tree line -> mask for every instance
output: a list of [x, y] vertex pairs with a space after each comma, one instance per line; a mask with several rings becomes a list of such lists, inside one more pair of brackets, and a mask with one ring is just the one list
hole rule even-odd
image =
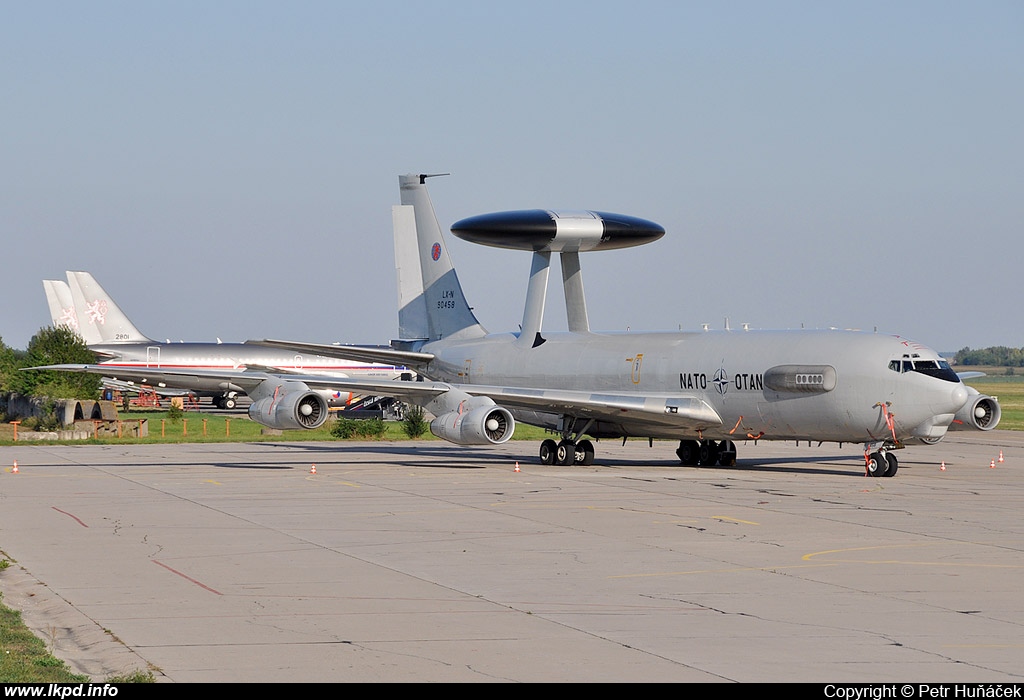
[[54, 371], [23, 371], [23, 368], [57, 364], [90, 364], [96, 362], [96, 357], [76, 331], [64, 326], [42, 328], [30, 341], [25, 351], [9, 348], [0, 337], [0, 415], [6, 414], [7, 397], [12, 394], [35, 397], [82, 399], [96, 399], [99, 395], [101, 379], [98, 375], [70, 373]]
[[1014, 348], [1003, 346], [997, 346], [981, 349], [972, 349], [966, 346], [954, 355], [953, 363], [957, 365], [975, 365], [1009, 367], [1024, 367], [1024, 348]]

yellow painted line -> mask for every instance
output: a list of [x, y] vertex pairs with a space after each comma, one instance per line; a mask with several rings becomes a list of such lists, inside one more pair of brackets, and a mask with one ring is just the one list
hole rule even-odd
[[733, 522], [742, 524], [757, 525], [759, 526], [759, 523], [755, 522], [732, 518], [724, 516], [711, 516], [712, 519], [723, 521]]
[[221, 483], [215, 480], [209, 479], [203, 481], [203, 483], [207, 483], [217, 485], [222, 485]]
[[886, 545], [870, 546], [866, 547], [825, 550], [819, 552], [815, 552], [804, 555], [802, 559], [806, 561], [818, 556], [841, 553], [859, 551], [865, 551], [881, 549], [903, 548], [914, 547], [935, 546], [930, 543], [917, 543], [919, 544]]
[[[570, 507], [575, 507], [574, 504], [567, 505], [563, 499], [550, 500], [540, 503], [525, 501], [502, 501], [489, 503], [489, 507], [513, 507], [534, 510], [548, 510], [553, 509], [564, 510]], [[630, 510], [619, 507], [581, 506], [583, 510], [592, 510], [617, 513], [637, 513], [638, 511]]]
[[969, 568], [1022, 569], [1024, 565], [994, 564], [967, 563], [961, 562], [938, 562], [895, 560], [846, 559], [835, 560], [836, 563], [859, 564], [872, 564], [877, 565], [881, 564], [915, 566]]
[[[943, 562], [913, 561], [894, 559], [857, 559], [835, 558], [828, 560], [833, 563], [882, 564], [898, 564], [919, 566], [973, 568], [1024, 569], [1024, 565], [971, 563], [965, 562]], [[920, 547], [931, 547], [936, 545], [932, 543], [918, 543], [920, 544], [886, 545], [843, 549], [827, 550], [803, 555], [802, 560], [807, 561], [819, 556], [862, 551], [870, 551], [884, 549]]]
[[737, 572], [776, 571], [791, 569], [801, 569], [831, 567], [836, 565], [832, 563], [784, 566], [745, 567], [667, 572], [660, 572], [636, 574], [628, 574], [609, 576], [608, 579], [617, 579], [638, 578], [672, 576], [682, 576], [698, 574], [712, 574]]
[[[360, 484], [347, 481], [337, 480], [328, 477], [328, 478], [320, 480], [333, 484], [348, 486], [355, 489], [362, 488]], [[307, 473], [305, 479], [309, 481], [314, 480], [315, 477], [323, 477], [326, 475], [320, 474], [311, 474]]]
[[[1017, 569], [1024, 568], [1024, 565], [1004, 564], [988, 564], [957, 562], [919, 562], [903, 560], [867, 559], [840, 559], [821, 560], [815, 563], [777, 566], [743, 567], [681, 571], [614, 575], [606, 578], [611, 579], [619, 579], [709, 574], [755, 572], [760, 571], [768, 572], [798, 569], [832, 567], [844, 564], [892, 564], [940, 567]], [[802, 561], [809, 562], [816, 557], [833, 554], [884, 549], [935, 546], [928, 543], [915, 544], [870, 546], [866, 547], [829, 550], [807, 554], [802, 557]]]
[[351, 482], [345, 481], [339, 481], [335, 483], [337, 483], [354, 488], [361, 488], [361, 486], [362, 485]]

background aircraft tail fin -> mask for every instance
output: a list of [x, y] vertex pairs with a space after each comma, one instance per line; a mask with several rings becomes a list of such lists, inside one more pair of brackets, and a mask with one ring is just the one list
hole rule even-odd
[[451, 261], [424, 182], [427, 175], [400, 175], [401, 206], [393, 207], [393, 218], [399, 299], [399, 329], [402, 339], [414, 340], [418, 339], [435, 340], [443, 338], [470, 338], [486, 336], [486, 331], [479, 323], [468, 304]]
[[[69, 271], [66, 274], [79, 321], [79, 329], [88, 343], [145, 342], [156, 342], [142, 334], [132, 323], [89, 272]], [[90, 341], [86, 333], [90, 333], [94, 330], [99, 336], [99, 341]]]
[[100, 335], [92, 326], [81, 328], [70, 287], [66, 282], [59, 280], [43, 280], [44, 291], [46, 296], [53, 327], [65, 326], [74, 330], [80, 334], [88, 345], [102, 342]]

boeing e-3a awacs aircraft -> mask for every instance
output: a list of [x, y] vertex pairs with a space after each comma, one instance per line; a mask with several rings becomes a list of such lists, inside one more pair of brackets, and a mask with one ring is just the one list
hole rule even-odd
[[[516, 211], [472, 217], [451, 226], [456, 237], [486, 245], [532, 251], [533, 259], [522, 326], [519, 333], [487, 334], [468, 305], [451, 262], [426, 189], [425, 176], [400, 177], [401, 203], [393, 212], [400, 295], [400, 341], [392, 342], [396, 352], [371, 356], [398, 358], [435, 382], [409, 386], [436, 417], [431, 427], [434, 434], [460, 444], [500, 443], [510, 438], [516, 419], [559, 432], [561, 441], [544, 440], [539, 457], [545, 464], [591, 463], [594, 446], [585, 436], [600, 438], [642, 437], [679, 440], [678, 457], [689, 465], [735, 464], [738, 439], [811, 440], [863, 443], [869, 472], [880, 477], [896, 474], [898, 463], [892, 451], [912, 439], [937, 442], [951, 425], [990, 430], [999, 422], [999, 402], [968, 387], [935, 351], [899, 337], [846, 331], [723, 331], [603, 334], [590, 331], [582, 280], [580, 253], [640, 245], [660, 238], [665, 230], [650, 221], [600, 212]], [[569, 332], [551, 334], [541, 329], [551, 254], [560, 256]], [[277, 347], [321, 351], [318, 346], [266, 340]], [[372, 357], [344, 349], [348, 357]]]
[[[383, 363], [355, 361], [240, 343], [206, 342], [157, 342], [142, 333], [89, 272], [67, 271], [67, 284], [58, 280], [43, 280], [53, 325], [67, 325], [79, 332], [90, 349], [96, 353], [107, 376], [116, 375], [130, 381], [129, 370], [211, 370], [236, 374], [249, 368], [270, 369], [280, 373], [315, 373], [339, 378], [358, 377], [389, 381], [411, 372], [406, 368]], [[235, 408], [237, 395], [244, 392], [223, 382], [199, 377], [186, 387], [179, 381], [174, 383], [175, 388], [190, 390], [199, 395], [212, 395], [217, 407]], [[344, 404], [355, 399], [350, 391], [325, 392], [328, 402]]]
[[[596, 453], [589, 438], [679, 439], [678, 456], [687, 465], [735, 465], [737, 439], [852, 442], [864, 445], [867, 471], [874, 476], [894, 476], [899, 466], [893, 451], [912, 440], [937, 443], [952, 425], [990, 431], [999, 422], [999, 402], [968, 387], [935, 351], [899, 337], [848, 331], [723, 331], [607, 334], [590, 331], [578, 254], [647, 243], [665, 235], [662, 227], [643, 219], [600, 212], [517, 211], [473, 217], [453, 224], [452, 231], [459, 238], [495, 246], [532, 251], [533, 259], [521, 331], [491, 335], [479, 323], [464, 296], [429, 199], [423, 175], [400, 176], [401, 205], [393, 208], [399, 290], [400, 337], [389, 351], [270, 340], [259, 344], [357, 359], [396, 362], [413, 368], [430, 381], [392, 383], [379, 389], [423, 406], [435, 416], [430, 431], [442, 438], [461, 445], [500, 444], [511, 438], [517, 420], [555, 430], [562, 439], [542, 441], [539, 458], [543, 464], [591, 464]], [[249, 415], [271, 427], [317, 427], [322, 421], [313, 390], [325, 377], [250, 377], [263, 409]], [[551, 254], [560, 256], [569, 330], [558, 333], [543, 332], [542, 324]], [[366, 389], [368, 382], [343, 381], [332, 385]], [[56, 366], [71, 371], [91, 371], [84, 366]]]

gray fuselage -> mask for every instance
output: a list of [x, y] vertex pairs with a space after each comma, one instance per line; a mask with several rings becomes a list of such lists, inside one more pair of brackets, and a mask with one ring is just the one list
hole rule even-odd
[[[551, 333], [538, 346], [530, 347], [511, 334], [425, 344], [424, 350], [437, 354], [426, 373], [435, 379], [471, 385], [497, 385], [587, 391], [596, 395], [607, 392], [696, 397], [712, 407], [720, 418], [683, 435], [673, 426], [632, 425], [626, 409], [619, 420], [602, 420], [586, 431], [593, 436], [642, 436], [679, 439], [694, 436], [717, 439], [753, 438], [867, 442], [889, 438], [940, 438], [967, 398], [967, 389], [940, 356], [929, 348], [898, 337], [852, 331], [707, 331], [675, 333]], [[524, 422], [552, 427], [557, 415], [512, 411]]]

